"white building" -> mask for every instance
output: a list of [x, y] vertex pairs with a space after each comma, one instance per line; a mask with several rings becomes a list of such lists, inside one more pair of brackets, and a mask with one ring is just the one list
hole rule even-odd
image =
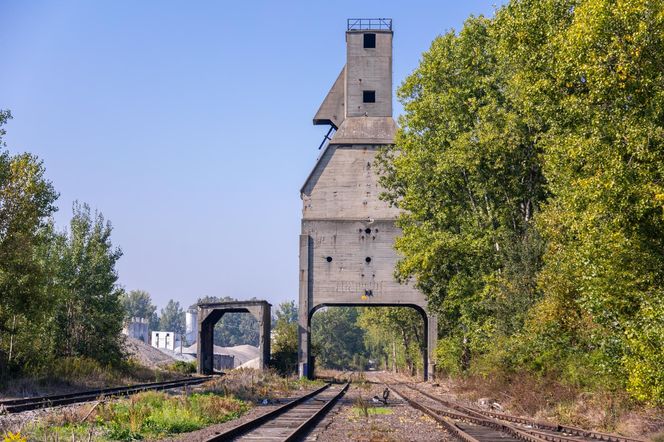
[[171, 331], [151, 331], [151, 345], [156, 348], [160, 348], [169, 350], [174, 351], [180, 347], [180, 337], [175, 333]]

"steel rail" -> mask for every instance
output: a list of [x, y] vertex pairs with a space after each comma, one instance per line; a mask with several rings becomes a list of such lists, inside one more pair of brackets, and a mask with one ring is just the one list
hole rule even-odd
[[293, 400], [271, 411], [246, 422], [228, 430], [214, 435], [206, 440], [205, 442], [214, 442], [227, 441], [238, 437], [250, 431], [254, 430], [271, 421], [305, 401], [319, 394], [327, 389], [333, 384], [327, 383], [322, 387]]
[[312, 416], [295, 429], [283, 442], [292, 442], [302, 438], [320, 422], [320, 421], [346, 392], [350, 385], [348, 381], [340, 391]]
[[455, 425], [453, 421], [447, 417], [441, 416], [429, 408], [415, 401], [403, 394], [392, 386], [386, 383], [385, 385], [397, 395], [407, 402], [412, 407], [422, 412], [433, 419], [440, 424], [455, 437], [463, 442], [479, 442], [478, 440]]
[[505, 433], [518, 439], [528, 442], [539, 442], [543, 441], [539, 437], [529, 434], [510, 425], [493, 420], [474, 417], [466, 414], [437, 409], [433, 409], [425, 406], [417, 402], [410, 398], [401, 391], [395, 388], [394, 385], [386, 384], [386, 386], [399, 396], [403, 398], [408, 404], [428, 415], [444, 426], [449, 429], [451, 424], [454, 428], [452, 433], [465, 442], [469, 442], [469, 438], [474, 438], [469, 434], [455, 424], [448, 421], [445, 417], [468, 422], [495, 430], [499, 432]]
[[[565, 425], [535, 420], [514, 416], [508, 414], [475, 409], [468, 407], [452, 403], [441, 398], [435, 396], [413, 385], [405, 384], [408, 387], [431, 399], [451, 408], [480, 417], [487, 417], [500, 420], [532, 426], [534, 428], [560, 433], [564, 433], [587, 438], [610, 442], [646, 442], [640, 439], [626, 437], [614, 434], [598, 432]], [[563, 436], [557, 436], [546, 433], [533, 430], [527, 428], [527, 432], [538, 435], [542, 438], [551, 442], [558, 442], [568, 440], [579, 440]]]
[[196, 377], [159, 382], [146, 383], [120, 387], [116, 387], [83, 391], [81, 392], [25, 398], [2, 400], [0, 402], [0, 414], [5, 414], [14, 413], [42, 408], [46, 408], [64, 405], [93, 401], [103, 397], [109, 397], [126, 396], [149, 390], [162, 390], [200, 384], [211, 379], [212, 375], [203, 377]]

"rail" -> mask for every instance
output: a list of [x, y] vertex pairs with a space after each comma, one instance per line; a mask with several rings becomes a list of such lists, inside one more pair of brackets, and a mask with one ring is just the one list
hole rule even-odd
[[[537, 421], [505, 414], [475, 409], [450, 402], [426, 392], [416, 386], [406, 383], [402, 385], [443, 406], [453, 411], [427, 409], [431, 412], [444, 415], [449, 418], [470, 422], [487, 427], [491, 427], [499, 431], [511, 434], [512, 436], [522, 440], [530, 440], [534, 438], [551, 442], [578, 442], [582, 440], [599, 440], [609, 442], [643, 442], [642, 440], [614, 434], [602, 433], [559, 424]], [[466, 440], [465, 435], [455, 434], [459, 439]], [[514, 426], [505, 422], [525, 425], [523, 427]], [[408, 401], [402, 394], [396, 393], [401, 396]], [[390, 388], [395, 389], [390, 384]]]
[[205, 376], [171, 380], [171, 381], [137, 384], [129, 386], [99, 389], [73, 393], [3, 400], [0, 401], [0, 414], [6, 414], [51, 407], [94, 401], [104, 397], [128, 396], [141, 392], [151, 390], [163, 390], [182, 387], [199, 384], [212, 379], [212, 376]]
[[[324, 392], [333, 384], [329, 383], [320, 388], [293, 400], [271, 411], [221, 433], [215, 434], [204, 442], [216, 442], [227, 441], [239, 438], [249, 433], [260, 429], [269, 423], [273, 432], [278, 425], [278, 419], [283, 415], [287, 415], [290, 410], [294, 409]], [[261, 440], [278, 440], [286, 442], [300, 439], [317, 424], [317, 423], [334, 405], [345, 393], [351, 383], [347, 383], [340, 389], [341, 390], [328, 400], [324, 400], [324, 404], [303, 420], [297, 427], [293, 428], [294, 419], [286, 419], [285, 426], [288, 435], [284, 437], [278, 436], [274, 437], [262, 436]]]

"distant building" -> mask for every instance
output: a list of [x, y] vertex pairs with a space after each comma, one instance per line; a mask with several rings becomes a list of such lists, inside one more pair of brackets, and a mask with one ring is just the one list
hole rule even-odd
[[156, 348], [160, 348], [169, 350], [174, 351], [180, 347], [180, 338], [175, 332], [169, 331], [151, 331], [151, 345]]
[[124, 324], [122, 331], [123, 334], [132, 338], [137, 339], [147, 344], [149, 335], [148, 330], [148, 320], [145, 318], [132, 318], [127, 321]]

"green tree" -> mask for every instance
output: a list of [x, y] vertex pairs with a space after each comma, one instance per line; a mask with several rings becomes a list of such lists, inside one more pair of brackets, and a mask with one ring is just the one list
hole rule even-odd
[[418, 370], [423, 370], [424, 334], [423, 320], [421, 314], [411, 308], [399, 307], [369, 307], [361, 309], [356, 323], [365, 331], [365, 340], [367, 348], [371, 350], [372, 357], [379, 357], [385, 361], [385, 368], [390, 368], [394, 371], [404, 369], [411, 375], [415, 375]]
[[544, 152], [544, 172], [553, 196], [538, 218], [538, 226], [548, 243], [538, 284], [546, 295], [532, 314], [528, 332], [540, 342], [533, 359], [559, 362], [574, 367], [583, 364], [626, 386], [637, 398], [664, 404], [664, 372], [662, 368], [664, 341], [664, 311], [661, 300], [664, 296], [664, 155], [664, 18], [661, 1], [587, 0], [581, 1], [511, 2], [497, 17], [501, 53], [506, 63], [519, 74], [512, 79], [511, 89], [528, 119], [543, 121], [540, 143]]
[[139, 290], [134, 290], [123, 294], [122, 301], [125, 311], [127, 319], [134, 318], [143, 318], [149, 321], [149, 330], [156, 330], [159, 325], [158, 315], [156, 314], [157, 308], [152, 302], [152, 299], [150, 295], [147, 291]]
[[660, 1], [594, 0], [513, 0], [497, 11], [494, 19], [470, 18], [458, 34], [451, 32], [436, 39], [415, 72], [407, 78], [399, 92], [405, 111], [395, 147], [381, 156], [387, 200], [406, 210], [398, 221], [404, 232], [395, 245], [404, 256], [396, 271], [401, 280], [412, 278], [429, 299], [429, 308], [439, 313], [444, 337], [439, 353], [446, 366], [469, 366], [484, 373], [496, 368], [544, 372], [572, 383], [607, 388], [627, 388], [636, 398], [656, 404], [664, 403], [664, 309], [664, 178], [664, 69], [664, 17]]
[[348, 307], [333, 307], [320, 309], [312, 316], [312, 351], [315, 358], [316, 367], [336, 369], [363, 369], [367, 354], [364, 344], [364, 330], [357, 325], [358, 308]]
[[547, 194], [541, 167], [541, 149], [537, 144], [537, 127], [524, 119], [508, 92], [507, 84], [511, 74], [498, 57], [493, 21], [482, 17], [468, 18], [459, 34], [450, 32], [437, 38], [423, 57], [419, 66], [402, 84], [398, 94], [406, 112], [401, 118], [395, 146], [384, 151], [379, 158], [386, 199], [404, 210], [397, 222], [404, 232], [396, 242], [396, 247], [403, 257], [397, 268], [397, 276], [402, 282], [414, 277], [417, 286], [427, 296], [430, 309], [439, 314], [441, 332], [459, 342], [453, 355], [447, 356], [466, 368], [469, 355], [486, 353], [497, 336], [507, 336], [522, 328], [529, 307], [540, 297], [534, 278], [541, 262], [542, 242], [532, 222]]
[[10, 111], [0, 111], [0, 377], [4, 379], [10, 367], [20, 368], [29, 360], [34, 361], [44, 356], [43, 351], [32, 352], [31, 348], [43, 346], [41, 342], [33, 340], [46, 322], [52, 306], [52, 295], [47, 288], [51, 275], [51, 269], [47, 257], [51, 234], [49, 216], [56, 210], [54, 203], [58, 196], [52, 185], [46, 178], [43, 164], [34, 155], [26, 154], [11, 155], [6, 151], [3, 139], [5, 132], [4, 126], [11, 117]]
[[273, 332], [273, 339], [271, 347], [274, 364], [278, 371], [285, 374], [290, 374], [295, 372], [297, 368], [298, 344], [298, 308], [293, 300], [282, 302], [279, 306], [275, 315], [276, 316], [272, 330]]
[[185, 331], [185, 313], [179, 302], [175, 301], [172, 298], [162, 310], [161, 310], [159, 326], [160, 330], [173, 332], [180, 337]]
[[56, 237], [54, 250], [57, 254], [57, 273], [53, 289], [57, 291], [57, 305], [54, 319], [55, 337], [54, 346], [56, 354], [66, 356], [84, 356], [106, 363], [119, 362], [123, 356], [121, 331], [125, 314], [121, 300], [123, 291], [117, 284], [118, 277], [115, 266], [122, 253], [120, 249], [112, 245], [110, 237], [112, 230], [111, 224], [98, 212], [92, 214], [89, 205], [74, 203], [73, 216], [70, 222], [69, 230]]

